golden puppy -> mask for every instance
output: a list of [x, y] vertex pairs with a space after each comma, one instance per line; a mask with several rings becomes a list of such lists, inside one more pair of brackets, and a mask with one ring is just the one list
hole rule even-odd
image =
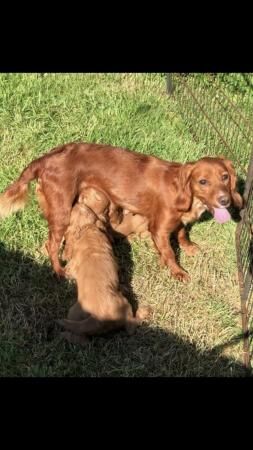
[[105, 221], [107, 214], [112, 228], [115, 232], [116, 231], [126, 237], [130, 236], [135, 234], [141, 237], [146, 237], [150, 235], [148, 228], [148, 221], [145, 217], [138, 214], [134, 214], [126, 210], [122, 210], [122, 208], [117, 208], [104, 194], [93, 188], [85, 188], [81, 193], [79, 197], [79, 202], [84, 203], [91, 209], [93, 210], [100, 220]]
[[70, 222], [65, 238], [65, 248], [62, 257], [67, 260], [66, 275], [76, 280], [78, 292], [78, 304], [72, 306], [66, 319], [58, 321], [65, 329], [80, 337], [72, 339], [70, 335], [65, 335], [70, 341], [83, 343], [86, 336], [101, 334], [115, 329], [124, 328], [131, 334], [138, 324], [147, 317], [149, 313], [148, 309], [141, 308], [134, 318], [132, 309], [128, 301], [122, 294], [119, 289], [118, 266], [116, 262], [111, 244], [106, 234], [106, 229], [104, 224], [92, 210], [82, 202], [85, 197], [81, 197], [72, 210]]
[[148, 230], [148, 220], [143, 216], [139, 214], [134, 214], [124, 209], [123, 214], [123, 220], [119, 223], [111, 223], [113, 229], [119, 233], [130, 239], [135, 235], [136, 235], [142, 238], [151, 237], [151, 233]]

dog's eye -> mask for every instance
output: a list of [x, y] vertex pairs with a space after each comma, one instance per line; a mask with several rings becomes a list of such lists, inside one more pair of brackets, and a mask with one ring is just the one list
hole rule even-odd
[[228, 178], [229, 177], [228, 174], [224, 174], [222, 177], [222, 181], [226, 181]]
[[206, 185], [207, 184], [207, 180], [206, 179], [203, 179], [199, 180], [199, 183], [202, 185]]

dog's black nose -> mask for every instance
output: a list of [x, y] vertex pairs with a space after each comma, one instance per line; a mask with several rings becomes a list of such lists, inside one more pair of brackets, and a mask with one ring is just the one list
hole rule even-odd
[[224, 206], [228, 206], [230, 204], [230, 200], [228, 196], [224, 195], [222, 197], [221, 195], [218, 199], [218, 203], [219, 201], [220, 205]]

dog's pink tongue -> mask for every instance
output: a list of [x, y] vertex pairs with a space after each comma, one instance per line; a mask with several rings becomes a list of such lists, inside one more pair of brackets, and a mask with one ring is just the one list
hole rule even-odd
[[226, 208], [213, 208], [214, 210], [214, 218], [217, 222], [221, 224], [226, 222], [230, 220], [231, 219], [231, 215], [230, 214]]

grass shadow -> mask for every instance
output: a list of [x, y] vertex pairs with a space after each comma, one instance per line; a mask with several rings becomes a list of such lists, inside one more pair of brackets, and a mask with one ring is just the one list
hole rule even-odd
[[133, 274], [134, 266], [132, 256], [132, 252], [131, 245], [125, 237], [119, 233], [114, 230], [112, 234], [114, 239], [113, 249], [119, 266], [119, 275], [120, 287], [122, 292], [126, 297], [132, 306], [134, 313], [138, 308], [138, 302], [137, 297], [133, 290], [132, 283]]
[[142, 104], [140, 104], [136, 109], [136, 113], [139, 114], [144, 114], [148, 112], [149, 112], [152, 107], [150, 104], [144, 103]]
[[[53, 274], [50, 265], [39, 264], [21, 252], [9, 250], [1, 242], [0, 247], [0, 292], [1, 296], [0, 313], [1, 340], [0, 359], [0, 376], [161, 376], [243, 376], [248, 375], [241, 363], [221, 355], [221, 347], [203, 352], [194, 344], [168, 331], [151, 324], [141, 326], [133, 336], [128, 337], [123, 330], [112, 335], [91, 338], [85, 349], [59, 339], [59, 327], [55, 322], [55, 318], [64, 317], [70, 305], [74, 303], [76, 294], [74, 285], [65, 280], [57, 280]], [[131, 284], [132, 270], [131, 248], [128, 242], [120, 239], [115, 246], [115, 251], [119, 260], [122, 283]], [[131, 288], [127, 296], [136, 298]]]
[[6, 249], [3, 243], [0, 243], [0, 293], [1, 297], [0, 316], [1, 323], [8, 335], [8, 328], [11, 334], [12, 334], [16, 326], [20, 326], [20, 331], [23, 338], [32, 332], [39, 335], [47, 340], [54, 327], [55, 320], [57, 316], [57, 312], [64, 311], [66, 307], [74, 302], [76, 294], [74, 285], [66, 280], [58, 280], [52, 271], [50, 265], [38, 264], [32, 257], [24, 255], [21, 251], [13, 251]]

